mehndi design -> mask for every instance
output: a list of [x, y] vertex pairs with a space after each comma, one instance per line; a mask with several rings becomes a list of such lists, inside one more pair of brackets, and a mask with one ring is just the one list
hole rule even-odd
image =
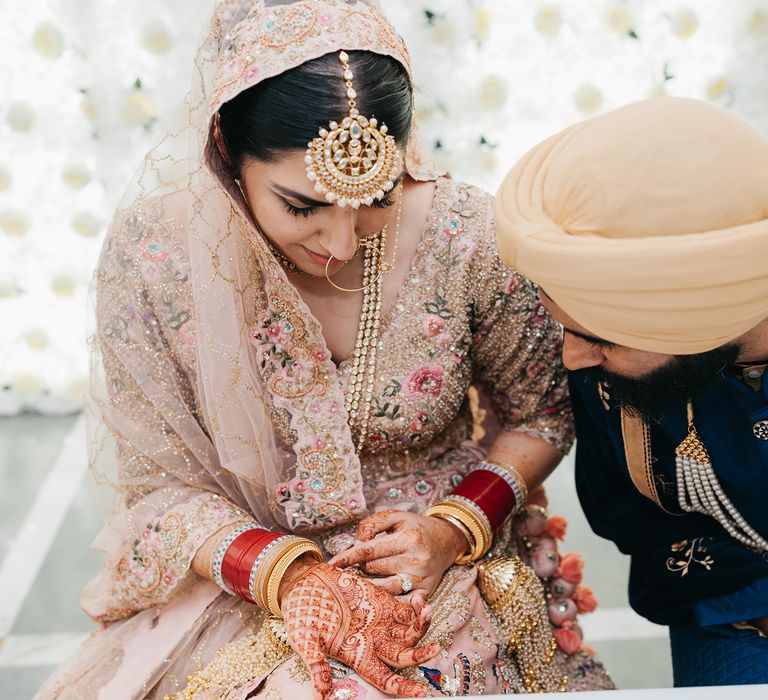
[[316, 700], [328, 699], [332, 688], [331, 670], [325, 655], [330, 656], [350, 666], [364, 679], [388, 694], [398, 697], [423, 697], [428, 694], [424, 686], [396, 674], [391, 668], [404, 668], [424, 663], [439, 653], [439, 646], [433, 644], [415, 647], [427, 629], [431, 612], [417, 603], [413, 605], [404, 604], [364, 579], [326, 564], [317, 564], [309, 569], [290, 586], [281, 603], [291, 645], [305, 663], [312, 677]]

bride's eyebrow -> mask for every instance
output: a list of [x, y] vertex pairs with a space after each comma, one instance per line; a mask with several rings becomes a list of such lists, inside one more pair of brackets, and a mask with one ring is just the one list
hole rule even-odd
[[[316, 207], [325, 207], [333, 205], [326, 200], [317, 200], [285, 187], [273, 181], [270, 182], [272, 187], [282, 195], [296, 200], [307, 206]], [[393, 190], [403, 180], [405, 173], [402, 171], [393, 184]]]

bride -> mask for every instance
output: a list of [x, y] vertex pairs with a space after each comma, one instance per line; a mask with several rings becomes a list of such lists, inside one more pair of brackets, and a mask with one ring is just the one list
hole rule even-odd
[[603, 668], [583, 647], [575, 613], [595, 607], [576, 555], [559, 556], [555, 542], [565, 523], [546, 516], [541, 484], [568, 448], [573, 436], [557, 326], [543, 309], [530, 283], [497, 259], [490, 195], [431, 170], [420, 160], [413, 122], [413, 90], [408, 55], [402, 40], [374, 6], [362, 0], [218, 0], [198, 51], [185, 118], [148, 154], [112, 223], [97, 270], [95, 356], [91, 393], [93, 462], [116, 460], [117, 510], [95, 545], [106, 552], [104, 567], [83, 592], [82, 606], [101, 626], [39, 692], [38, 698], [338, 698], [514, 693], [613, 687]]

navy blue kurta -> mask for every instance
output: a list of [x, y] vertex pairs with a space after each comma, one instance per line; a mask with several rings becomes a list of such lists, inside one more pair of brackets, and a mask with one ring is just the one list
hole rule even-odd
[[[768, 615], [768, 554], [754, 552], [730, 537], [716, 520], [706, 515], [685, 513], [678, 507], [675, 471], [675, 449], [688, 433], [684, 406], [679, 414], [651, 425], [651, 444], [655, 482], [664, 510], [641, 494], [632, 482], [626, 465], [618, 405], [605, 410], [594, 384], [586, 381], [583, 371], [570, 373], [570, 386], [577, 429], [576, 482], [580, 502], [594, 532], [614, 542], [622, 552], [631, 556], [629, 599], [634, 610], [655, 623], [673, 625], [696, 621], [702, 626], [738, 622]], [[734, 373], [719, 382], [694, 402], [694, 425], [707, 448], [722, 489], [751, 526], [768, 539], [768, 440], [755, 436], [753, 426], [757, 421], [768, 420], [768, 370], [762, 377], [762, 391], [754, 391]]]

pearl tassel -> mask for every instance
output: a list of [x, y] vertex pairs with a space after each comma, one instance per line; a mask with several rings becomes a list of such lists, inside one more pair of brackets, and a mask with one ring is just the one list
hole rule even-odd
[[682, 511], [702, 513], [716, 519], [731, 537], [748, 547], [761, 551], [768, 551], [768, 541], [752, 528], [723, 491], [713, 468], [710, 455], [700, 438], [693, 424], [693, 410], [689, 402], [688, 411], [689, 434], [676, 450], [676, 475], [678, 494], [678, 502]]

